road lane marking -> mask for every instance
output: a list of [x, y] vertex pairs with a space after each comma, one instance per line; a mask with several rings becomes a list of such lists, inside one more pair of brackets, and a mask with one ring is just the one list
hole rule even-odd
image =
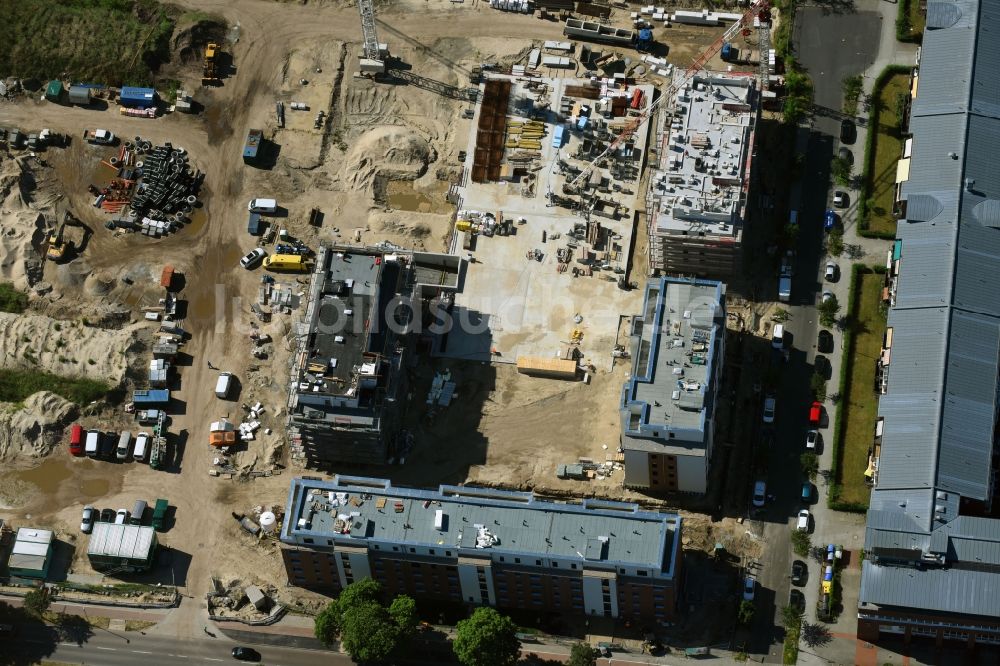
[[153, 653], [149, 651], [145, 651], [133, 650], [131, 652], [139, 654], [153, 654]]
[[116, 648], [97, 646], [95, 646], [96, 649], [110, 651], [117, 651], [117, 649]]
[[224, 660], [223, 659], [217, 658], [207, 658], [206, 656], [205, 660], [208, 661], [216, 661], [220, 662]]

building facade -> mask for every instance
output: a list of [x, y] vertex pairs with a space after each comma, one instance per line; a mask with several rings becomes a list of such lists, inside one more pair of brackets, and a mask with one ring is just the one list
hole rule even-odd
[[381, 583], [388, 594], [406, 593], [414, 597], [503, 608], [533, 609], [670, 622], [676, 617], [682, 563], [679, 515], [642, 512], [637, 505], [586, 500], [579, 504], [548, 502], [525, 493], [443, 485], [436, 491], [395, 488], [386, 480], [339, 476], [330, 481], [299, 478], [292, 480], [281, 537], [283, 558], [290, 584], [334, 593], [360, 578], [372, 577]]
[[721, 379], [725, 344], [725, 285], [715, 281], [660, 278], [647, 282], [643, 313], [632, 318], [630, 338], [632, 362], [631, 375], [622, 388], [620, 412], [626, 487], [667, 492], [706, 493], [713, 454], [716, 395]]
[[879, 417], [868, 471], [873, 487], [867, 519], [858, 614], [858, 637], [873, 642], [885, 635], [961, 641], [971, 646], [981, 643], [1000, 644], [1000, 506], [996, 501], [1000, 404], [1000, 270], [1000, 174], [993, 161], [1000, 148], [1000, 70], [996, 66], [995, 36], [1000, 30], [1000, 6], [978, 0], [941, 0], [927, 4], [927, 20], [909, 120], [912, 136], [908, 167], [900, 176], [897, 240], [889, 257], [890, 269], [886, 298], [891, 303], [883, 349], [878, 362]]
[[[745, 219], [756, 122], [758, 111], [754, 76], [701, 72], [678, 89], [673, 98], [662, 105], [656, 142], [656, 166], [647, 195], [649, 250], [649, 266], [654, 275], [684, 275], [726, 280], [738, 268], [742, 250], [742, 236]], [[687, 73], [678, 69], [673, 76], [681, 79]]]

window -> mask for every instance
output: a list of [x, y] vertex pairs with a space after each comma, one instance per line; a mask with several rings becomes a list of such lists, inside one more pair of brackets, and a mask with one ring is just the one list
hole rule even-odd
[[570, 563], [570, 567], [575, 570], [577, 567], [576, 563]]
[[558, 568], [559, 564], [558, 562], [554, 561], [552, 563], [552, 567], [554, 568]]
[[520, 564], [521, 563], [521, 559], [519, 558], [515, 558], [515, 560], [514, 560], [516, 564]]
[[536, 566], [541, 566], [542, 563], [540, 559], [536, 560]]
[[374, 545], [373, 546], [374, 550], [380, 550], [380, 546], [376, 544]]
[[648, 575], [647, 571], [643, 570], [637, 570], [637, 574], [638, 576], [642, 576], [644, 577]]
[[[500, 556], [499, 559], [500, 562], [504, 562], [505, 560], [506, 559], [502, 556]], [[433, 551], [432, 552], [433, 554]]]
[[414, 547], [410, 547], [409, 550], [410, 553], [415, 553], [415, 549]]
[[429, 551], [430, 555], [434, 555], [436, 554], [436, 550], [434, 549], [430, 549]]
[[451, 555], [451, 551], [446, 551], [446, 556], [450, 557]]
[[303, 541], [308, 544], [312, 544], [314, 543], [314, 539], [312, 538], [304, 538]]
[[393, 546], [392, 548], [393, 552], [398, 552], [398, 548], [397, 546]]

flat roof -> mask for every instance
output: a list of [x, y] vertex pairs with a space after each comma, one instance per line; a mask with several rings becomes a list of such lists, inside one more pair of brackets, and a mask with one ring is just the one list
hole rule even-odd
[[611, 563], [653, 568], [670, 574], [682, 519], [676, 514], [647, 512], [632, 504], [585, 499], [580, 505], [538, 500], [532, 494], [473, 487], [441, 486], [437, 491], [392, 487], [388, 480], [338, 476], [331, 480], [293, 478], [288, 499], [288, 516], [282, 532], [282, 541], [295, 543], [295, 536], [337, 538], [362, 545], [371, 542], [451, 547], [464, 554], [477, 551], [578, 559], [589, 564]]
[[[642, 448], [642, 443], [634, 441], [635, 437], [655, 437], [668, 440], [667, 432], [679, 430], [696, 431], [703, 437], [708, 413], [714, 403], [713, 369], [717, 361], [719, 337], [725, 330], [723, 284], [717, 281], [662, 278], [647, 282], [643, 313], [632, 320], [632, 374], [625, 384], [622, 396], [623, 426], [631, 441], [626, 448]], [[667, 442], [649, 442], [657, 451]]]
[[96, 522], [88, 543], [87, 552], [88, 557], [106, 557], [139, 560], [147, 560], [151, 554], [151, 550], [155, 544], [155, 533], [153, 527], [137, 525], [122, 525], [110, 523]]
[[[742, 228], [741, 204], [745, 199], [745, 182], [749, 161], [750, 136], [756, 111], [752, 102], [754, 79], [749, 76], [702, 72], [680, 88], [672, 99], [662, 105], [663, 132], [659, 163], [650, 180], [650, 195], [657, 204], [653, 230], [657, 233], [674, 233], [686, 231], [735, 238]], [[676, 69], [673, 80], [679, 81], [688, 75], [686, 70]]]

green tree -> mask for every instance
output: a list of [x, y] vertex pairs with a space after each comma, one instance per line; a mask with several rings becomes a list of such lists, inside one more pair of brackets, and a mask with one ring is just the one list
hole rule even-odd
[[823, 401], [826, 399], [826, 391], [827, 381], [823, 375], [817, 372], [814, 372], [810, 379], [810, 386], [816, 400]]
[[330, 647], [335, 641], [340, 632], [341, 623], [339, 607], [336, 601], [328, 604], [314, 619], [314, 634], [325, 646]]
[[404, 595], [400, 595], [393, 600], [388, 609], [388, 613], [398, 628], [402, 636], [408, 637], [413, 634], [418, 623], [418, 619], [415, 601], [411, 597]]
[[827, 252], [834, 257], [840, 256], [844, 252], [843, 234], [842, 230], [835, 228], [828, 233], [827, 240]]
[[737, 618], [739, 623], [746, 626], [750, 625], [753, 620], [755, 610], [755, 606], [753, 602], [746, 599], [742, 600], [738, 609], [738, 616]]
[[28, 592], [23, 599], [23, 609], [27, 612], [36, 617], [40, 617], [48, 610], [50, 603], [50, 599], [46, 588], [37, 588]]
[[781, 622], [786, 629], [797, 628], [801, 625], [802, 619], [802, 612], [797, 608], [793, 606], [784, 606], [781, 611]]
[[791, 534], [791, 541], [793, 548], [793, 552], [797, 555], [804, 557], [808, 555], [811, 545], [811, 539], [808, 533], [797, 529], [793, 527]]
[[516, 636], [516, 627], [510, 618], [489, 607], [481, 607], [476, 610], [470, 618], [460, 621], [456, 627], [456, 635], [453, 645], [453, 649], [460, 662], [466, 666], [512, 666], [518, 661], [520, 650], [520, 642]]
[[817, 455], [814, 452], [808, 451], [800, 454], [800, 465], [803, 473], [807, 475], [810, 480], [815, 480], [819, 467], [819, 463]]
[[831, 162], [831, 173], [836, 183], [842, 186], [846, 187], [850, 185], [851, 175], [851, 164], [847, 159], [837, 156]]
[[591, 645], [581, 642], [573, 645], [570, 654], [567, 664], [570, 666], [596, 666], [597, 662], [597, 651]]
[[362, 662], [372, 661], [377, 662], [385, 660], [396, 649], [401, 637], [400, 629], [391, 618], [388, 611], [376, 601], [365, 601], [353, 607], [343, 615], [341, 631], [342, 647], [354, 660]]
[[831, 639], [830, 631], [825, 625], [803, 622], [801, 635], [803, 641], [811, 648], [827, 644]]
[[863, 79], [861, 75], [846, 77], [843, 81], [844, 102], [843, 109], [844, 113], [851, 115], [855, 115], [857, 111], [857, 106], [863, 87]]
[[837, 315], [839, 313], [840, 307], [837, 297], [831, 294], [830, 297], [824, 300], [819, 304], [818, 309], [821, 324], [825, 327], [831, 327], [835, 324]]

